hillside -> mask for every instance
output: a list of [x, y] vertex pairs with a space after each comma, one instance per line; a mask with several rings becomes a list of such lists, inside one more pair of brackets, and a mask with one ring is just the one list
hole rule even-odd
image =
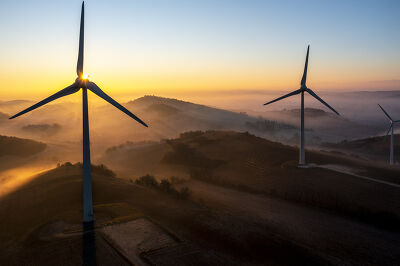
[[[268, 121], [242, 113], [233, 112], [212, 107], [173, 99], [154, 96], [146, 96], [122, 104], [148, 124], [148, 129], [142, 126], [121, 112], [113, 106], [107, 105], [102, 101], [91, 103], [89, 115], [90, 119], [92, 146], [104, 150], [110, 146], [119, 144], [126, 141], [138, 141], [153, 140], [158, 141], [165, 138], [173, 138], [183, 132], [195, 130], [224, 130], [247, 131], [268, 138], [278, 138], [282, 139], [291, 138], [298, 132], [297, 128], [274, 120]], [[20, 136], [26, 138], [34, 138], [47, 143], [74, 142], [79, 142], [81, 138], [81, 108], [79, 103], [59, 102], [53, 102], [17, 119], [11, 120], [0, 124], [0, 130], [9, 135]], [[3, 105], [0, 109], [12, 114], [29, 106], [30, 102], [19, 101], [15, 104], [9, 103]]]
[[[390, 135], [385, 138], [384, 136], [380, 136], [361, 139], [353, 140], [345, 140], [338, 143], [325, 143], [321, 146], [334, 150], [342, 151], [349, 154], [355, 154], [358, 156], [372, 160], [378, 160], [386, 163], [389, 161], [390, 149], [390, 140], [391, 138]], [[395, 133], [394, 142], [394, 155], [396, 163], [400, 163], [400, 135]]]
[[25, 157], [33, 155], [38, 153], [42, 151], [46, 148], [46, 144], [32, 140], [28, 139], [23, 139], [15, 137], [3, 136], [0, 135], [0, 157], [3, 156], [7, 155], [21, 157]]
[[[295, 148], [266, 140], [249, 134], [226, 131], [197, 131], [182, 134], [177, 138], [156, 142], [129, 142], [109, 149], [102, 161], [116, 170], [115, 174], [104, 166], [93, 166], [93, 195], [96, 226], [89, 239], [82, 232], [81, 218], [82, 164], [66, 163], [35, 177], [16, 190], [0, 198], [0, 215], [6, 219], [0, 219], [0, 261], [1, 265], [38, 264], [81, 264], [88, 252], [101, 264], [139, 264], [144, 263], [170, 265], [224, 265], [229, 264], [252, 265], [340, 265], [344, 262], [357, 265], [373, 264], [386, 265], [396, 261], [400, 253], [399, 215], [400, 211], [398, 187], [366, 180], [323, 168], [327, 164], [336, 164], [363, 169], [363, 174], [385, 180], [398, 183], [399, 170], [382, 168], [333, 154], [307, 151], [307, 160], [318, 165], [307, 169], [296, 168], [297, 152]], [[175, 191], [186, 191], [186, 197], [177, 197]], [[141, 177], [146, 174], [155, 175], [156, 179]], [[133, 182], [140, 177], [143, 182]]]
[[[245, 130], [247, 127], [246, 122], [253, 122], [257, 120], [255, 117], [252, 117], [242, 113], [237, 113], [207, 106], [183, 101], [175, 99], [158, 97], [156, 96], [145, 96], [127, 103], [127, 106], [142, 113], [142, 115], [151, 125], [151, 127], [157, 130], [162, 129], [164, 133], [171, 132], [169, 137], [176, 136], [176, 134], [186, 131], [195, 130], [222, 129]], [[174, 133], [170, 131], [174, 129]]]
[[[88, 254], [95, 257], [99, 265], [131, 265], [130, 256], [124, 252], [124, 247], [113, 242], [109, 237], [115, 237], [120, 227], [129, 224], [133, 227], [138, 221], [141, 226], [133, 228], [133, 239], [141, 237], [142, 231], [148, 230], [144, 240], [146, 248], [136, 247], [131, 252], [136, 253], [141, 264], [158, 261], [165, 265], [187, 264], [194, 265], [216, 265], [238, 263], [251, 264], [265, 264], [284, 265], [296, 262], [320, 264], [324, 260], [317, 255], [313, 255], [309, 250], [294, 244], [268, 231], [261, 225], [252, 223], [226, 214], [214, 212], [205, 207], [190, 201], [179, 200], [173, 197], [115, 178], [112, 173], [103, 166], [93, 166], [93, 194], [96, 228], [90, 239], [81, 234], [81, 207], [82, 165], [66, 163], [37, 177], [18, 190], [0, 199], [0, 214], [3, 218], [0, 222], [0, 264], [5, 265], [37, 264], [44, 265], [70, 265], [85, 264]], [[165, 238], [158, 240], [154, 230], [162, 230], [156, 234], [163, 234]], [[164, 246], [153, 248], [157, 241], [164, 241]], [[171, 243], [167, 245], [165, 237], [172, 237]], [[151, 226], [145, 229], [143, 222]], [[132, 233], [124, 232], [125, 237]]]
[[[299, 137], [299, 110], [267, 111], [258, 113], [234, 112], [200, 104], [173, 99], [154, 96], [145, 96], [124, 104], [127, 108], [147, 123], [149, 127], [145, 128], [115, 108], [102, 102], [91, 102], [90, 111], [91, 140], [93, 147], [103, 151], [111, 146], [118, 145], [126, 141], [143, 141], [148, 140], [157, 141], [167, 138], [175, 138], [182, 132], [201, 130], [229, 130], [242, 132], [247, 131], [252, 134], [271, 140], [297, 145]], [[81, 138], [81, 108], [79, 102], [54, 102], [19, 118], [0, 123], [0, 130], [4, 134], [36, 139], [48, 143], [60, 143], [79, 142]], [[319, 109], [306, 108], [306, 142], [310, 145], [318, 145], [323, 142], [335, 142], [367, 135], [374, 135], [381, 130], [370, 126], [360, 125], [355, 122]], [[7, 104], [2, 107], [5, 113], [12, 114], [26, 107], [31, 103], [21, 101], [17, 105]]]
[[[101, 161], [117, 169], [119, 174], [128, 178], [134, 178], [149, 173], [161, 178], [178, 177], [185, 179], [194, 179], [221, 185], [246, 189], [255, 192], [269, 194], [274, 194], [295, 199], [299, 198], [306, 203], [314, 201], [314, 197], [318, 197], [322, 205], [328, 207], [333, 203], [328, 200], [334, 197], [339, 201], [334, 204], [346, 206], [347, 200], [351, 201], [350, 192], [352, 187], [357, 190], [357, 185], [352, 178], [348, 178], [344, 175], [320, 168], [300, 169], [296, 167], [298, 155], [297, 148], [266, 140], [247, 133], [241, 133], [225, 131], [195, 131], [181, 134], [179, 138], [171, 139], [157, 143], [129, 143], [109, 150]], [[386, 169], [379, 165], [375, 166], [368, 162], [326, 152], [307, 151], [306, 157], [309, 162], [320, 166], [334, 164], [351, 168], [360, 174], [400, 184], [399, 169]], [[386, 209], [385, 204], [364, 196], [358, 201], [360, 207], [381, 205], [382, 211]], [[376, 188], [372, 183], [370, 187], [364, 187], [374, 195]], [[398, 211], [400, 206], [396, 204], [389, 208]], [[332, 183], [334, 179], [339, 179], [343, 182], [336, 182]], [[392, 190], [393, 197], [397, 196]], [[325, 203], [323, 197], [327, 198]]]

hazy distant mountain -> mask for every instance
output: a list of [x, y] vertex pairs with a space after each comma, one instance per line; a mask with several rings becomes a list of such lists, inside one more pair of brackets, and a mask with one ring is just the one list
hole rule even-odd
[[388, 91], [363, 91], [349, 92], [346, 94], [351, 94], [356, 95], [359, 97], [366, 97], [371, 99], [382, 98], [400, 98], [400, 90], [392, 90]]
[[[154, 114], [163, 116], [176, 115], [177, 117], [190, 119], [195, 127], [196, 122], [210, 126], [221, 128], [230, 127], [235, 127], [245, 128], [245, 121], [256, 119], [254, 118], [242, 113], [237, 113], [207, 106], [183, 101], [175, 99], [152, 96], [145, 96], [127, 103], [127, 106], [130, 106], [134, 109], [140, 109], [141, 112], [149, 111]], [[182, 122], [171, 117], [167, 122], [171, 124], [174, 124]]]
[[[257, 113], [235, 112], [179, 100], [154, 96], [145, 96], [124, 104], [126, 107], [148, 124], [148, 128], [143, 127], [119, 111], [113, 106], [94, 103], [89, 108], [90, 125], [92, 129], [92, 137], [93, 145], [99, 145], [102, 149], [128, 141], [159, 140], [165, 138], [177, 137], [181, 132], [200, 130], [230, 130], [242, 132], [248, 132], [267, 139], [276, 140], [284, 143], [297, 144], [298, 140], [300, 118], [299, 109], [276, 111], [268, 111]], [[56, 142], [71, 141], [81, 141], [81, 106], [77, 103], [56, 102], [47, 106], [38, 109], [24, 116], [6, 123], [2, 123], [0, 130], [6, 134], [27, 137], [33, 137], [48, 142], [44, 137]], [[306, 138], [307, 143], [316, 145], [322, 142], [332, 142], [372, 135], [376, 135], [381, 130], [367, 125], [361, 125], [353, 121], [320, 109], [306, 108], [306, 121], [305, 126], [307, 131]], [[15, 113], [29, 106], [26, 101], [15, 101], [14, 105], [24, 103], [18, 109], [14, 106], [6, 109], [6, 113]], [[62, 129], [53, 134], [53, 124], [58, 124]], [[49, 125], [25, 127], [28, 123], [32, 125]], [[52, 130], [52, 134], [47, 134]]]
[[281, 139], [293, 137], [294, 131], [298, 128], [275, 120], [268, 120], [257, 117], [251, 116], [245, 113], [235, 112], [183, 101], [175, 99], [165, 98], [154, 96], [144, 96], [128, 103], [127, 106], [145, 120], [150, 126], [148, 131], [155, 132], [164, 138], [174, 137], [183, 132], [194, 130], [225, 130], [248, 131], [266, 138], [274, 138], [278, 137]]
[[33, 101], [25, 100], [12, 100], [10, 101], [0, 101], [0, 107], [7, 106], [13, 106], [18, 105], [31, 103]]
[[0, 113], [0, 122], [2, 122], [8, 120], [8, 119], [10, 116], [8, 114], [1, 112]]
[[[379, 130], [376, 126], [358, 123], [342, 116], [336, 115], [330, 111], [326, 111], [318, 108], [305, 108], [305, 128], [313, 133], [306, 133], [306, 138], [312, 138], [313, 136], [319, 138], [319, 141], [311, 141], [315, 144], [326, 141], [334, 142], [346, 139], [366, 136], [378, 134]], [[299, 107], [294, 109], [285, 109], [278, 111], [265, 111], [261, 116], [269, 120], [274, 119], [281, 122], [298, 127], [300, 124], [300, 111]]]

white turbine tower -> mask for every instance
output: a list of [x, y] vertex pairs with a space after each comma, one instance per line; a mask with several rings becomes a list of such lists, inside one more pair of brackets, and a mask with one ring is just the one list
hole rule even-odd
[[310, 89], [306, 86], [307, 71], [308, 67], [309, 48], [310, 46], [308, 45], [306, 58], [304, 70], [303, 75], [301, 81], [301, 85], [300, 89], [297, 90], [276, 99], [266, 103], [263, 105], [267, 105], [272, 103], [283, 99], [294, 95], [301, 94], [301, 126], [300, 147], [299, 165], [304, 166], [305, 164], [305, 152], [304, 147], [305, 143], [304, 138], [304, 92], [308, 92], [308, 93], [330, 109], [339, 116], [339, 113], [324, 101], [316, 94]]
[[87, 90], [91, 91], [95, 94], [111, 104], [143, 125], [147, 127], [147, 125], [140, 119], [105, 93], [94, 83], [88, 80], [88, 76], [83, 73], [84, 49], [84, 3], [83, 1], [81, 12], [79, 47], [77, 66], [77, 74], [78, 76], [73, 84], [65, 88], [45, 99], [9, 118], [11, 119], [15, 118], [59, 98], [75, 93], [82, 89], [83, 121], [83, 222], [93, 222], [92, 190], [91, 172], [90, 153], [89, 130], [88, 109]]
[[391, 131], [391, 135], [390, 150], [390, 165], [393, 165], [394, 163], [394, 124], [398, 122], [400, 122], [400, 120], [393, 120], [390, 116], [383, 108], [379, 103], [378, 105], [387, 117], [388, 117], [390, 124], [389, 128], [385, 136], [385, 140], [390, 131]]

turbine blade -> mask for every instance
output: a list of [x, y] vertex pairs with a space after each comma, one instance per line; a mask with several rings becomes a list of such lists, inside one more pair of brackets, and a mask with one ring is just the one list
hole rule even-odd
[[95, 83], [91, 82], [87, 82], [87, 88], [94, 93], [120, 110], [146, 127], [148, 127], [146, 123], [133, 114], [128, 110], [113, 99], [101, 90]]
[[385, 114], [390, 120], [393, 120], [389, 115], [383, 108], [379, 103], [378, 105]]
[[306, 81], [307, 75], [308, 65], [309, 51], [310, 45], [308, 45], [306, 58], [304, 70], [301, 82], [301, 86], [304, 87], [306, 87]]
[[65, 88], [45, 99], [20, 112], [13, 116], [8, 119], [12, 119], [17, 117], [21, 115], [31, 111], [35, 109], [52, 101], [67, 95], [72, 94], [78, 91], [79, 91], [79, 87], [74, 82], [74, 84]]
[[77, 73], [78, 77], [81, 77], [83, 72], [84, 51], [84, 2], [82, 2], [81, 15], [80, 27], [79, 46], [78, 58], [77, 65]]
[[326, 106], [331, 110], [338, 115], [340, 115], [337, 111], [324, 101], [316, 94], [310, 89], [308, 88], [305, 90], [311, 95], [318, 100], [323, 104]]
[[292, 92], [278, 98], [264, 104], [265, 105], [271, 104], [272, 103], [283, 99], [294, 95], [298, 94], [302, 92], [302, 89], [298, 89], [298, 90]]
[[392, 123], [391, 123], [389, 128], [384, 138], [385, 141], [393, 125]]

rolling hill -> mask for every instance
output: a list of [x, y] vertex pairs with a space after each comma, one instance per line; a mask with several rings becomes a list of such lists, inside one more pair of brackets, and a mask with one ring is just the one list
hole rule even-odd
[[[143, 264], [153, 261], [158, 261], [165, 265], [187, 264], [196, 265], [205, 265], [236, 264], [242, 262], [246, 264], [285, 264], [297, 261], [308, 263], [320, 263], [324, 260], [303, 247], [294, 244], [268, 231], [261, 225], [251, 223], [242, 219], [232, 220], [232, 216], [211, 211], [207, 208], [190, 201], [184, 201], [116, 178], [103, 166], [93, 166], [93, 184], [94, 208], [96, 219], [96, 228], [92, 239], [88, 241], [82, 233], [81, 216], [81, 205], [82, 165], [67, 163], [40, 175], [18, 190], [0, 200], [0, 214], [3, 218], [0, 222], [0, 264], [5, 265], [38, 264], [42, 265], [69, 264], [85, 264], [85, 254], [95, 250], [93, 255], [99, 265], [131, 265], [121, 247], [110, 241], [106, 232], [116, 227], [116, 233], [122, 224], [138, 221], [149, 223], [165, 232], [175, 240], [170, 244], [153, 250], [148, 242], [147, 248], [135, 251]], [[139, 237], [141, 227], [136, 227], [133, 236]], [[291, 256], [283, 256], [284, 253]]]
[[[390, 143], [390, 136], [386, 137], [378, 136], [374, 137], [352, 140], [345, 140], [338, 143], [326, 143], [321, 146], [331, 149], [344, 152], [350, 154], [355, 154], [358, 156], [371, 160], [376, 160], [387, 163], [389, 161]], [[394, 154], [395, 160], [398, 164], [400, 161], [400, 135], [395, 133], [394, 140]]]
[[[140, 141], [151, 140], [158, 141], [162, 139], [178, 137], [181, 132], [200, 130], [223, 130], [246, 131], [261, 137], [286, 143], [297, 144], [298, 140], [298, 115], [297, 110], [273, 112], [265, 112], [258, 115], [250, 115], [243, 112], [233, 112], [204, 105], [187, 102], [175, 99], [152, 96], [145, 96], [129, 102], [124, 105], [148, 124], [150, 128], [144, 128], [123, 114], [112, 106], [93, 103], [90, 109], [91, 140], [93, 146], [102, 151], [111, 146], [120, 144], [126, 141]], [[49, 142], [79, 142], [81, 138], [81, 111], [78, 103], [59, 103], [55, 102], [22, 117], [0, 125], [0, 130], [7, 134], [27, 138], [35, 137], [37, 140]], [[367, 132], [367, 128], [360, 127], [352, 121], [338, 117], [317, 109], [306, 109], [307, 120], [306, 125], [307, 135], [306, 133], [307, 143], [317, 145], [322, 142], [340, 141], [347, 138], [358, 136], [356, 132]], [[10, 103], [10, 107], [2, 107], [8, 113], [13, 113], [20, 109]], [[22, 105], [21, 109], [29, 106], [29, 102], [20, 102], [17, 106]], [[58, 125], [63, 130], [56, 130], [53, 125]]]
[[43, 151], [46, 147], [46, 144], [32, 140], [28, 139], [23, 139], [15, 137], [3, 136], [0, 135], [0, 157], [8, 155], [10, 156], [23, 157], [31, 156]]
[[[80, 224], [81, 214], [82, 164], [66, 163], [33, 178], [24, 185], [0, 199], [0, 228], [0, 264], [10, 265], [27, 264], [82, 264], [88, 251], [95, 249], [95, 256], [99, 264], [117, 263], [121, 265], [140, 262], [168, 265], [209, 265], [292, 265], [296, 264], [319, 265], [366, 264], [389, 265], [398, 260], [400, 252], [400, 213], [398, 179], [400, 170], [388, 168], [328, 152], [307, 151], [307, 157], [313, 167], [302, 169], [296, 167], [297, 149], [248, 134], [229, 131], [196, 131], [182, 134], [178, 137], [161, 141], [130, 142], [110, 148], [100, 160], [116, 170], [115, 174], [104, 166], [93, 166], [93, 191], [96, 226], [89, 244]], [[390, 183], [380, 183], [324, 168], [329, 163], [359, 169], [363, 175]], [[134, 180], [146, 174], [154, 175], [160, 188], [141, 183], [135, 184]], [[187, 189], [189, 197], [180, 198], [168, 192]]]
[[[356, 204], [353, 209], [376, 207], [372, 209], [381, 211], [396, 210], [395, 213], [400, 214], [400, 207], [394, 200], [398, 195], [396, 189], [386, 195], [392, 197], [393, 201], [385, 202], [388, 198], [379, 203], [380, 199], [373, 199], [369, 195], [376, 194], [376, 188], [373, 184], [363, 185], [366, 190], [359, 194], [361, 198], [355, 203], [351, 196], [358, 190], [358, 185], [353, 178], [346, 178], [346, 175], [317, 167], [333, 164], [351, 168], [359, 174], [400, 184], [399, 169], [384, 168], [380, 165], [374, 165], [369, 162], [327, 152], [307, 151], [306, 157], [308, 161], [316, 166], [305, 170], [296, 168], [298, 153], [297, 148], [266, 140], [247, 133], [241, 133], [226, 131], [195, 131], [181, 134], [179, 138], [157, 142], [135, 144], [131, 143], [110, 149], [101, 161], [114, 168], [122, 177], [134, 179], [139, 176], [150, 174], [160, 178], [178, 177], [185, 180], [198, 180], [218, 185], [227, 186], [257, 193], [279, 196], [308, 204], [314, 202], [317, 197], [321, 207], [332, 208], [343, 206], [342, 212], [347, 212], [346, 208]], [[391, 190], [391, 187], [382, 187], [386, 189]]]

